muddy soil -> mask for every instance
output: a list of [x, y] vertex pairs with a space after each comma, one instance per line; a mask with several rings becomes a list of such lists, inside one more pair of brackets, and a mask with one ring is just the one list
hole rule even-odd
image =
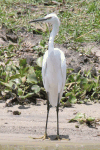
[[[76, 45], [72, 43], [68, 43], [68, 41], [67, 41], [63, 44], [55, 44], [55, 47], [60, 48], [65, 54], [67, 66], [67, 68], [73, 68], [73, 72], [77, 73], [78, 72], [81, 70], [82, 74], [83, 73], [85, 69], [86, 71], [91, 70], [92, 77], [93, 76], [98, 74], [98, 70], [100, 70], [100, 44], [98, 43], [81, 43], [80, 48], [77, 52], [77, 47]], [[33, 49], [33, 46], [38, 46], [40, 41], [41, 41], [42, 37], [41, 35], [33, 34], [35, 32], [31, 33], [27, 32], [26, 28], [24, 27], [23, 27], [19, 30], [17, 34], [15, 34], [12, 30], [8, 29], [7, 28], [4, 24], [0, 30], [0, 46], [1, 48], [5, 47], [4, 48], [11, 44], [16, 45], [18, 45], [18, 40], [21, 36], [22, 40], [21, 45], [21, 50], [20, 48], [17, 52], [14, 48], [14, 53], [16, 53], [15, 57], [12, 57], [13, 62], [18, 60], [18, 58], [26, 58], [28, 64], [33, 65], [36, 63], [36, 59], [40, 56], [44, 54], [41, 53], [41, 54], [37, 52]], [[82, 50], [83, 49], [86, 53], [83, 53]], [[40, 27], [37, 29], [40, 30]], [[4, 63], [2, 62], [0, 62], [0, 63]]]

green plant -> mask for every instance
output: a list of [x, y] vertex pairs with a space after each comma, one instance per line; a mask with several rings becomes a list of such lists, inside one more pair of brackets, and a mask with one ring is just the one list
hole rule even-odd
[[[82, 113], [77, 113], [75, 117], [74, 118], [69, 120], [69, 123], [76, 122], [80, 123], [78, 124], [82, 124], [86, 123], [87, 126], [90, 126], [96, 125], [96, 121], [95, 118], [91, 117], [86, 118], [86, 115]], [[95, 126], [95, 127], [96, 127], [97, 126]]]
[[95, 77], [95, 79], [94, 81], [91, 75], [91, 73], [89, 70], [87, 73], [86, 71], [84, 75], [81, 75], [81, 72], [77, 73], [72, 73], [68, 75], [66, 82], [65, 89], [63, 90], [65, 90], [64, 94], [65, 96], [61, 101], [62, 105], [66, 106], [67, 101], [71, 103], [85, 103], [89, 100], [87, 99], [95, 100], [95, 99], [99, 100], [100, 98], [100, 76]]
[[[25, 99], [31, 97], [35, 94], [39, 93], [40, 90], [40, 86], [37, 85], [39, 80], [38, 77], [41, 74], [37, 74], [37, 77], [34, 69], [34, 67], [27, 65], [26, 59], [20, 59], [19, 64], [18, 66], [14, 64], [10, 61], [7, 61], [5, 65], [6, 66], [0, 66], [0, 88], [1, 86], [0, 90], [1, 92], [4, 91], [5, 93], [5, 95], [10, 92], [15, 95], [19, 99]], [[1, 87], [3, 86], [4, 88]]]

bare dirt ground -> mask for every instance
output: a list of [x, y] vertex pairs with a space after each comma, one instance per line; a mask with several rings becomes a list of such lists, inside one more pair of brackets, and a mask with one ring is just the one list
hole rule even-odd
[[[68, 123], [68, 121], [74, 117], [77, 112], [85, 113], [86, 117], [87, 117], [91, 116], [97, 118], [95, 119], [99, 119], [100, 109], [100, 104], [94, 104], [90, 103], [86, 105], [84, 104], [76, 104], [69, 108], [63, 108], [63, 110], [60, 106], [59, 116], [60, 132], [61, 137], [66, 139], [67, 140], [55, 141], [54, 139], [56, 135], [56, 112], [55, 108], [51, 108], [50, 111], [48, 126], [48, 135], [51, 140], [47, 140], [35, 139], [36, 140], [29, 138], [32, 137], [39, 137], [43, 136], [45, 127], [46, 115], [46, 105], [45, 105], [41, 102], [38, 106], [34, 105], [27, 105], [23, 106], [19, 105], [15, 105], [12, 107], [5, 107], [4, 108], [5, 104], [3, 101], [0, 104], [0, 144], [5, 145], [5, 144], [12, 145], [31, 145], [38, 146], [36, 145], [45, 146], [50, 145], [57, 146], [61, 146], [61, 145], [65, 146], [65, 145], [70, 147], [71, 145], [71, 149], [74, 145], [74, 148], [78, 146], [80, 147], [84, 146], [93, 145], [92, 148], [96, 146], [98, 146], [99, 149], [100, 147], [100, 125], [96, 125], [96, 129], [95, 127], [89, 127], [85, 124], [80, 125], [77, 122], [73, 123]], [[22, 115], [13, 115], [13, 111], [14, 111], [17, 110], [22, 113], [20, 114]], [[76, 128], [75, 125], [79, 125], [79, 128]]]
[[[67, 40], [64, 44], [55, 44], [55, 47], [60, 48], [65, 54], [67, 66], [67, 68], [73, 68], [73, 69], [75, 73], [79, 72], [80, 69], [83, 72], [85, 69], [86, 71], [91, 70], [91, 73], [93, 76], [98, 74], [98, 70], [100, 70], [100, 44], [95, 42], [93, 43], [81, 43], [80, 48], [77, 52], [77, 44], [70, 43], [69, 44]], [[18, 60], [18, 58], [25, 58], [27, 59], [27, 63], [31, 65], [34, 65], [36, 61], [36, 59], [42, 55], [43, 55], [41, 52], [41, 54], [37, 52], [33, 49], [33, 46], [39, 45], [40, 40], [41, 42], [42, 36], [40, 35], [34, 34], [27, 32], [27, 31], [24, 27], [20, 29], [16, 35], [12, 30], [7, 29], [5, 26], [2, 26], [1, 30], [0, 28], [0, 48], [4, 48], [11, 44], [17, 46], [18, 44], [18, 38], [20, 37], [23, 39], [21, 43], [21, 49], [17, 51], [15, 50], [14, 49], [14, 53], [16, 53], [15, 57], [12, 57], [13, 62]], [[1, 60], [0, 59], [0, 64], [4, 63]], [[82, 53], [82, 48], [85, 51], [83, 52]]]

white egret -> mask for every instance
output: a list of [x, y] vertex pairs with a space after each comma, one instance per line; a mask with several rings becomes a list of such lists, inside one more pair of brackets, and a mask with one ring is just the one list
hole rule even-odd
[[60, 49], [56, 48], [54, 48], [54, 39], [59, 30], [60, 23], [59, 19], [55, 13], [52, 13], [47, 15], [43, 18], [34, 20], [29, 22], [29, 23], [43, 21], [49, 23], [51, 23], [53, 27], [51, 34], [50, 33], [49, 44], [48, 51], [46, 51], [43, 57], [42, 70], [42, 75], [44, 87], [46, 91], [48, 96], [47, 105], [47, 114], [46, 125], [45, 130], [44, 139], [47, 138], [47, 128], [48, 118], [50, 106], [51, 103], [51, 105], [56, 107], [57, 115], [57, 139], [60, 139], [59, 132], [59, 114], [58, 116], [59, 110], [59, 105], [62, 95], [66, 79], [66, 62], [64, 54]]

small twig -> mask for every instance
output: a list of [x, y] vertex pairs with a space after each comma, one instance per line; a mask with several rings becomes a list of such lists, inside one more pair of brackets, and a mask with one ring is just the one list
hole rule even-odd
[[65, 0], [63, 0], [63, 4], [65, 4]]
[[92, 58], [94, 57], [86, 54], [84, 55], [87, 56], [88, 58]]
[[76, 83], [78, 84], [80, 82], [70, 82], [72, 83], [67, 83], [66, 86], [70, 85], [71, 84], [72, 85]]
[[[71, 83], [67, 83], [66, 86], [68, 86], [68, 88], [67, 89], [69, 90], [73, 84], [78, 84], [79, 82], [71, 82]], [[69, 85], [69, 86], [68, 85]]]
[[9, 46], [0, 46], [0, 48], [4, 48]]
[[67, 89], [69, 90], [74, 83], [70, 83]]
[[96, 29], [92, 29], [92, 30], [76, 38], [77, 39], [78, 39], [84, 36], [89, 33], [90, 33], [94, 30]]
[[[9, 47], [10, 44], [5, 46], [0, 46], [0, 48], [4, 48]], [[19, 44], [10, 43], [14, 46], [17, 46]]]

